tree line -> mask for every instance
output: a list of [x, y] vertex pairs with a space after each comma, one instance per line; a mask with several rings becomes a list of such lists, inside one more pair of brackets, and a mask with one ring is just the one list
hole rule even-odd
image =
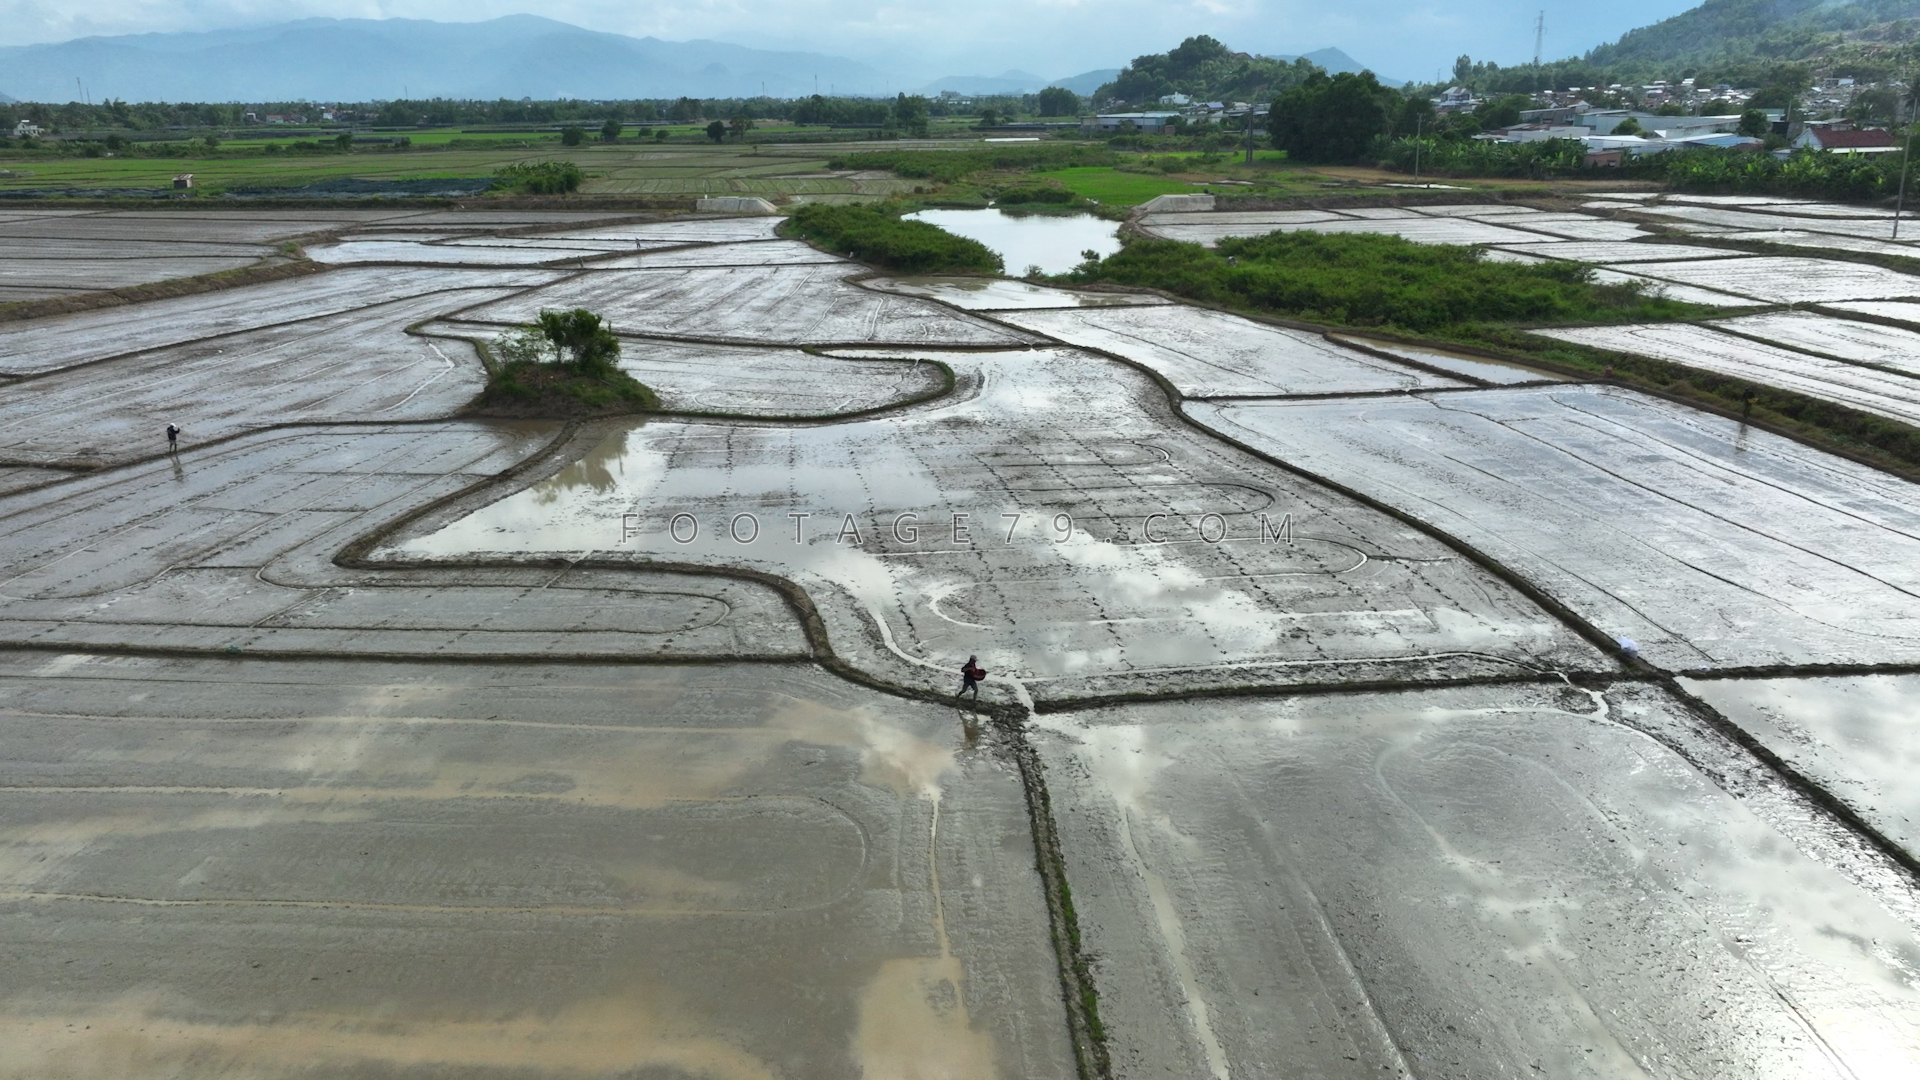
[[902, 94], [892, 98], [811, 95], [792, 99], [765, 97], [704, 99], [694, 98], [611, 100], [565, 99], [542, 101], [522, 100], [410, 99], [325, 105], [335, 120], [322, 121], [322, 105], [308, 102], [210, 103], [133, 103], [112, 99], [97, 103], [0, 103], [0, 121], [9, 130], [24, 119], [51, 133], [94, 131], [156, 132], [184, 129], [230, 129], [248, 125], [247, 113], [262, 121], [268, 115], [303, 116], [309, 125], [334, 124], [388, 128], [573, 124], [596, 128], [610, 120], [626, 125], [654, 123], [694, 124], [745, 116], [804, 124], [855, 125], [919, 124], [922, 119], [990, 114], [997, 117], [1077, 115], [1083, 103], [1070, 90], [1051, 87], [1036, 94], [983, 96], [955, 99]]

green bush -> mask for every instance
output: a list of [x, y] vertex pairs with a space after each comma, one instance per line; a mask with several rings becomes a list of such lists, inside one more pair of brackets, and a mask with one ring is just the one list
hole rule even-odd
[[1058, 183], [1036, 182], [1022, 182], [993, 191], [993, 198], [998, 204], [1006, 206], [1033, 205], [1072, 205], [1080, 200], [1074, 192]]
[[571, 161], [544, 161], [540, 162], [519, 162], [505, 166], [495, 171], [490, 191], [514, 191], [538, 194], [563, 194], [577, 191], [584, 179], [584, 172]]
[[570, 366], [524, 361], [506, 363], [490, 376], [486, 387], [469, 408], [469, 412], [481, 415], [563, 417], [616, 414], [658, 410], [658, 398], [650, 389], [619, 369], [601, 374], [584, 374]]
[[1643, 169], [1681, 190], [1747, 192], [1861, 200], [1891, 195], [1899, 183], [1901, 155], [1846, 155], [1823, 151], [1800, 150], [1783, 160], [1768, 154], [1712, 150], [1658, 156], [1672, 160], [1647, 162]]
[[971, 272], [998, 273], [1004, 268], [1000, 257], [981, 243], [954, 235], [926, 222], [905, 220], [885, 208], [863, 205], [810, 204], [799, 207], [781, 228], [784, 234], [805, 238], [831, 252], [844, 253], [871, 264], [906, 273]]
[[1587, 148], [1580, 139], [1550, 139], [1518, 144], [1472, 139], [1455, 139], [1424, 136], [1377, 140], [1372, 149], [1373, 158], [1383, 167], [1412, 172], [1417, 148], [1420, 172], [1433, 175], [1544, 178], [1578, 173], [1582, 168]]
[[[1700, 147], [1627, 158], [1619, 168], [1606, 170], [1609, 177], [1656, 180], [1685, 191], [1772, 194], [1843, 200], [1868, 200], [1889, 196], [1899, 185], [1901, 155], [1851, 155], [1800, 149], [1784, 160], [1770, 154], [1716, 147]], [[1545, 178], [1596, 174], [1584, 168], [1585, 145], [1578, 139], [1553, 139], [1516, 144], [1467, 139], [1401, 137], [1375, 140], [1371, 155], [1383, 167], [1411, 172], [1417, 144], [1421, 172], [1435, 175]]]
[[1113, 256], [1083, 264], [1069, 275], [1076, 282], [1103, 282], [1159, 288], [1204, 302], [1332, 324], [1395, 327], [1414, 332], [1436, 333], [1482, 324], [1632, 321], [1696, 317], [1706, 309], [1648, 295], [1637, 286], [1595, 284], [1589, 265], [1564, 262], [1521, 264], [1484, 261], [1480, 249], [1415, 243], [1393, 236], [1299, 232], [1223, 240], [1213, 251], [1196, 244], [1162, 240], [1134, 240]]

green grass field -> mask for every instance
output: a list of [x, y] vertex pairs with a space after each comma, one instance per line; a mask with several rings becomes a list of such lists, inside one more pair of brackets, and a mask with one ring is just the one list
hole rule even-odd
[[[851, 178], [826, 174], [826, 157], [837, 149], [830, 145], [790, 147], [710, 143], [704, 139], [656, 143], [650, 140], [562, 147], [556, 137], [523, 133], [479, 136], [437, 131], [418, 135], [411, 151], [369, 147], [347, 154], [263, 154], [259, 143], [231, 144], [212, 155], [176, 158], [117, 157], [89, 158], [0, 152], [0, 190], [31, 188], [167, 188], [178, 173], [194, 173], [197, 188], [206, 192], [245, 186], [295, 186], [338, 177], [378, 180], [488, 176], [501, 167], [518, 161], [564, 159], [577, 163], [589, 175], [583, 193], [675, 196], [716, 194], [883, 196], [912, 189], [914, 183], [893, 178]], [[446, 147], [449, 141], [485, 138], [496, 145]], [[429, 136], [439, 142], [422, 146]]]
[[[1203, 193], [1240, 194], [1247, 192], [1246, 181], [1259, 185], [1263, 193], [1278, 196], [1299, 194], [1298, 188], [1315, 185], [1325, 179], [1316, 171], [1289, 164], [1283, 152], [1256, 150], [1254, 164], [1247, 165], [1241, 153], [1181, 151], [1142, 155], [1144, 162], [1179, 162], [1172, 172], [1147, 172], [1109, 167], [1084, 167], [1055, 170], [1037, 174], [1058, 181], [1081, 196], [1108, 205], [1133, 206], [1163, 194]], [[1217, 181], [1237, 181], [1242, 183], [1221, 183]]]
[[1120, 171], [1112, 167], [1096, 166], [1055, 170], [1036, 174], [1040, 177], [1056, 180], [1078, 195], [1105, 205], [1129, 206], [1144, 202], [1162, 194], [1193, 193], [1205, 190], [1184, 180]]
[[[60, 156], [41, 152], [0, 150], [0, 189], [165, 189], [177, 174], [192, 173], [201, 194], [239, 187], [293, 187], [335, 178], [386, 180], [486, 177], [512, 163], [556, 159], [576, 162], [588, 176], [582, 194], [675, 197], [735, 194], [847, 201], [910, 195], [931, 182], [875, 172], [830, 174], [827, 161], [855, 152], [877, 150], [978, 150], [980, 137], [880, 141], [847, 137], [840, 142], [713, 144], [696, 125], [674, 126], [665, 142], [629, 135], [613, 145], [591, 140], [578, 147], [564, 148], [554, 132], [462, 132], [454, 128], [408, 133], [414, 144], [407, 150], [366, 143], [352, 153], [262, 153], [264, 144], [314, 140], [301, 134], [263, 141], [230, 140], [212, 155], [174, 158]], [[1331, 182], [1343, 187], [1370, 188], [1399, 178], [1363, 169], [1311, 168], [1289, 164], [1275, 151], [1261, 151], [1249, 166], [1237, 154], [1177, 152], [1141, 155], [1139, 171], [1102, 166], [1062, 168], [1033, 175], [1057, 181], [1077, 194], [1110, 206], [1133, 206], [1159, 195], [1208, 191], [1282, 197], [1317, 194]], [[772, 126], [754, 133], [779, 137]]]

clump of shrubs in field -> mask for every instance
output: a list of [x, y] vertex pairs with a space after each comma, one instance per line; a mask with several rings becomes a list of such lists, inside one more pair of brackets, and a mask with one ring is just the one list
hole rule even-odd
[[1091, 259], [1067, 275], [1075, 282], [1103, 282], [1159, 288], [1204, 302], [1332, 324], [1393, 327], [1416, 332], [1446, 334], [1479, 325], [1633, 321], [1698, 317], [1705, 308], [1651, 295], [1637, 285], [1595, 283], [1591, 266], [1570, 262], [1514, 263], [1486, 261], [1478, 248], [1415, 243], [1395, 236], [1301, 232], [1222, 240], [1215, 249], [1178, 241], [1136, 239], [1106, 259]]
[[996, 205], [1007, 207], [1036, 206], [1072, 206], [1084, 202], [1076, 193], [1056, 182], [1036, 181], [1025, 181], [1009, 185], [996, 190], [991, 194]]
[[542, 416], [584, 416], [655, 410], [659, 404], [653, 392], [618, 367], [620, 340], [598, 315], [582, 309], [570, 311], [542, 310], [535, 323], [504, 334], [489, 346], [493, 361], [487, 386], [469, 411], [487, 415]]
[[926, 222], [902, 219], [897, 211], [870, 205], [807, 204], [798, 208], [781, 228], [784, 234], [807, 239], [827, 251], [844, 254], [876, 266], [907, 273], [969, 272], [998, 273], [1004, 268], [1000, 256], [979, 242], [954, 235]]
[[573, 161], [516, 162], [496, 170], [493, 175], [492, 191], [538, 194], [563, 194], [577, 191], [586, 177], [584, 173]]

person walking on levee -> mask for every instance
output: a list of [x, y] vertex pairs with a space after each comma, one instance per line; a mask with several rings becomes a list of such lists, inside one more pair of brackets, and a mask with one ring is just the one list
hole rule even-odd
[[954, 695], [956, 699], [971, 691], [973, 702], [978, 703], [978, 683], [987, 676], [987, 672], [976, 664], [977, 657], [970, 655], [966, 663], [960, 670], [962, 683], [959, 691]]

